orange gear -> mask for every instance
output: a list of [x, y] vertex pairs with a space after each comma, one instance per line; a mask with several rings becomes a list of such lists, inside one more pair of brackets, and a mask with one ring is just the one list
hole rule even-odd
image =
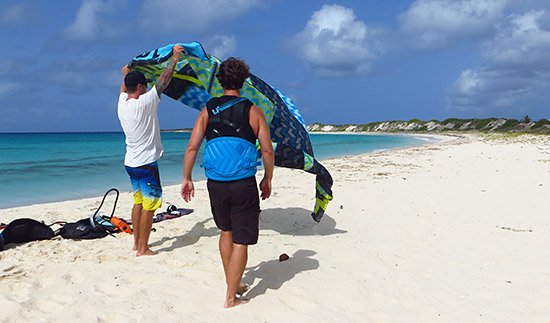
[[124, 220], [114, 216], [112, 216], [110, 220], [111, 223], [121, 231], [129, 234], [133, 234], [133, 231], [130, 225]]

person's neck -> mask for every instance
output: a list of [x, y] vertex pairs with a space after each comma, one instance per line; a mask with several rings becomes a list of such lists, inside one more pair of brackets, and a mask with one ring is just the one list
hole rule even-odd
[[223, 89], [224, 95], [229, 96], [240, 96], [240, 88], [239, 90], [225, 89], [224, 90]]
[[128, 94], [127, 99], [138, 99], [141, 94], [139, 91], [136, 91], [127, 93]]

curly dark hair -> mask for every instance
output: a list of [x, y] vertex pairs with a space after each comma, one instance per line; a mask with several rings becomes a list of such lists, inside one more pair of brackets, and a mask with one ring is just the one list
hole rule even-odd
[[242, 87], [245, 81], [250, 75], [249, 67], [244, 61], [234, 57], [230, 57], [220, 64], [219, 72], [217, 76], [219, 81], [221, 85], [224, 89], [235, 90], [240, 90]]

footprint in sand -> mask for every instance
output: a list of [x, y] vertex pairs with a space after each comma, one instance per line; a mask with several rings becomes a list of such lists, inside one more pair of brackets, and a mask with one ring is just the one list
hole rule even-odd
[[12, 277], [15, 276], [23, 274], [25, 274], [25, 271], [22, 269], [18, 269], [18, 267], [14, 265], [12, 265], [2, 269], [2, 271], [0, 273], [0, 278]]
[[17, 267], [14, 265], [12, 265], [7, 267], [1, 270], [4, 272], [8, 272], [11, 271]]
[[69, 273], [62, 276], [62, 279], [71, 283], [71, 284], [78, 285], [82, 284], [84, 282], [85, 278], [84, 274], [81, 274], [83, 273], [76, 271], [78, 272]]

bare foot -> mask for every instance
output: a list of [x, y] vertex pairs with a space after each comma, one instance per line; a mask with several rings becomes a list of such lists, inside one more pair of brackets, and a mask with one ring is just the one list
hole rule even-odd
[[250, 301], [247, 299], [241, 299], [234, 297], [236, 298], [234, 298], [230, 300], [226, 300], [224, 304], [224, 308], [231, 308], [239, 305], [248, 303]]
[[137, 251], [138, 249], [138, 245], [136, 244], [134, 244], [132, 248], [133, 251]]
[[237, 289], [236, 293], [237, 295], [241, 295], [245, 293], [250, 287], [250, 285], [244, 283], [240, 283], [238, 288]]
[[149, 249], [148, 249], [144, 252], [139, 252], [139, 250], [136, 254], [137, 257], [142, 256], [149, 256], [156, 255], [157, 253]]

